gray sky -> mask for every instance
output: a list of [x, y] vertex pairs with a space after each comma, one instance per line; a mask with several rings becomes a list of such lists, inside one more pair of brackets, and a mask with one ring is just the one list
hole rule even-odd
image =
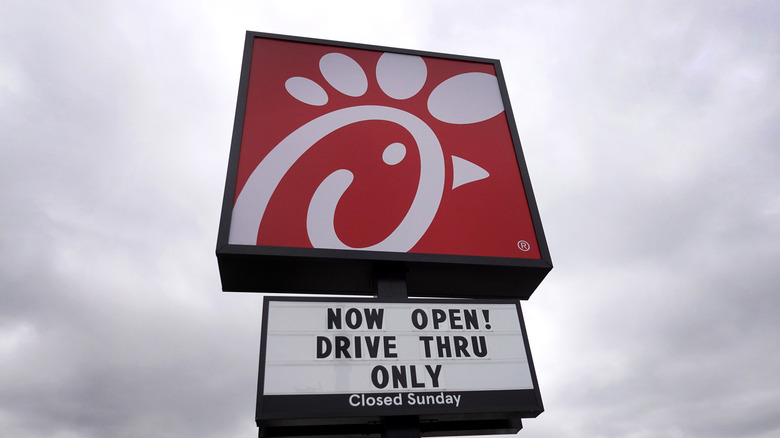
[[117, 2], [0, 0], [0, 435], [21, 438], [165, 437], [240, 438], [257, 436], [254, 418], [261, 296], [221, 292], [214, 252], [245, 32], [251, 30], [501, 59], [555, 268], [523, 308], [546, 412], [525, 422], [521, 437], [773, 437], [780, 434], [780, 297], [780, 122], [780, 3], [773, 1], [405, 1]]

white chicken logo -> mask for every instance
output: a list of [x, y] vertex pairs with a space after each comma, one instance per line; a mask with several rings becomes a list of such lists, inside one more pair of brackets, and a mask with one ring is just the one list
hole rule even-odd
[[[271, 198], [280, 183], [293, 165], [322, 138], [343, 127], [370, 120], [386, 121], [400, 126], [411, 135], [418, 150], [420, 163], [420, 177], [414, 198], [404, 218], [388, 236], [374, 245], [358, 248], [346, 245], [338, 236], [334, 223], [337, 204], [353, 181], [353, 173], [347, 169], [337, 169], [320, 183], [309, 203], [306, 221], [306, 230], [313, 248], [358, 249], [395, 252], [409, 252], [428, 230], [438, 210], [445, 188], [445, 155], [437, 135], [429, 125], [413, 114], [395, 107], [378, 105], [359, 105], [339, 109], [314, 118], [293, 131], [277, 144], [255, 168], [238, 196], [233, 208], [229, 239], [230, 244], [256, 245], [259, 227]], [[433, 117], [445, 123], [462, 125], [481, 122], [500, 114], [504, 109], [496, 77], [487, 73], [471, 72], [453, 76], [437, 85], [427, 99], [427, 109]], [[421, 57], [386, 52], [380, 57], [376, 67], [376, 79], [384, 95], [399, 101], [415, 96], [423, 87], [428, 75], [425, 62]], [[339, 92], [347, 96], [360, 97], [366, 92], [368, 85], [366, 73], [357, 62], [345, 54], [334, 52], [320, 57], [319, 68], [326, 81]], [[297, 76], [288, 78], [284, 87], [292, 97], [307, 105], [322, 106], [328, 103], [328, 95], [324, 88], [311, 79]], [[489, 177], [487, 170], [463, 158], [451, 155], [453, 174], [451, 189]], [[385, 164], [392, 166], [405, 160], [408, 145], [393, 141], [385, 147], [382, 157]]]

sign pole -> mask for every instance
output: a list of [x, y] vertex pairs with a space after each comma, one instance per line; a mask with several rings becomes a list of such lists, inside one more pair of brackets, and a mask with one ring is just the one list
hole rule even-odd
[[[375, 274], [377, 298], [387, 301], [395, 301], [399, 302], [408, 300], [406, 276], [401, 270], [386, 270]], [[421, 438], [421, 431], [418, 416], [393, 416], [393, 417], [382, 417], [382, 438]]]
[[397, 417], [383, 417], [382, 424], [382, 438], [421, 438], [421, 433], [418, 416], [399, 416]]

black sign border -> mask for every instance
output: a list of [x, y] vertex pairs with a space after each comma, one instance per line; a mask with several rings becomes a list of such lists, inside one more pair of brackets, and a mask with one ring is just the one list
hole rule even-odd
[[[291, 36], [248, 31], [246, 37], [227, 174], [216, 249], [223, 291], [249, 292], [315, 293], [357, 295], [372, 295], [374, 291], [373, 281], [377, 272], [390, 269], [407, 272], [408, 296], [499, 298], [528, 298], [552, 268], [552, 263], [509, 100], [504, 78], [499, 60]], [[256, 38], [273, 39], [457, 60], [494, 64], [500, 90], [540, 254], [540, 259], [387, 252], [360, 250], [342, 250], [229, 244], [228, 241], [245, 113], [253, 44]], [[474, 293], [475, 285], [479, 285], [479, 293]]]
[[[423, 436], [435, 436], [442, 433], [465, 434], [508, 434], [515, 433], [522, 428], [522, 418], [535, 418], [544, 411], [520, 302], [516, 300], [410, 299], [402, 301], [407, 304], [471, 304], [476, 305], [511, 304], [516, 306], [532, 380], [533, 389], [497, 391], [451, 391], [447, 393], [468, 395], [467, 409], [442, 406], [416, 408], [405, 406], [401, 408], [361, 407], [348, 412], [343, 407], [350, 394], [300, 395], [263, 396], [269, 305], [271, 301], [330, 303], [363, 303], [372, 305], [399, 302], [379, 299], [302, 297], [275, 297], [265, 296], [263, 306], [262, 327], [257, 388], [256, 420], [261, 436], [322, 436], [351, 434], [368, 435], [381, 434], [382, 418], [412, 416], [419, 417], [420, 428]], [[397, 393], [375, 393], [383, 396], [394, 395]], [[415, 391], [399, 391], [405, 393]]]

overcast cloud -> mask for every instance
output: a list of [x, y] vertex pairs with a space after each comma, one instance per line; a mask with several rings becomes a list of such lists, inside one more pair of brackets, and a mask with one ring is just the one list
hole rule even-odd
[[0, 0], [0, 435], [19, 438], [174, 437], [255, 437], [254, 411], [261, 304], [260, 295], [222, 293], [214, 253], [245, 31], [260, 31], [500, 59], [555, 267], [523, 309], [546, 412], [525, 422], [520, 437], [774, 437], [780, 435], [780, 262], [780, 3], [773, 1], [321, 1], [195, 2], [190, 1], [46, 2]]

